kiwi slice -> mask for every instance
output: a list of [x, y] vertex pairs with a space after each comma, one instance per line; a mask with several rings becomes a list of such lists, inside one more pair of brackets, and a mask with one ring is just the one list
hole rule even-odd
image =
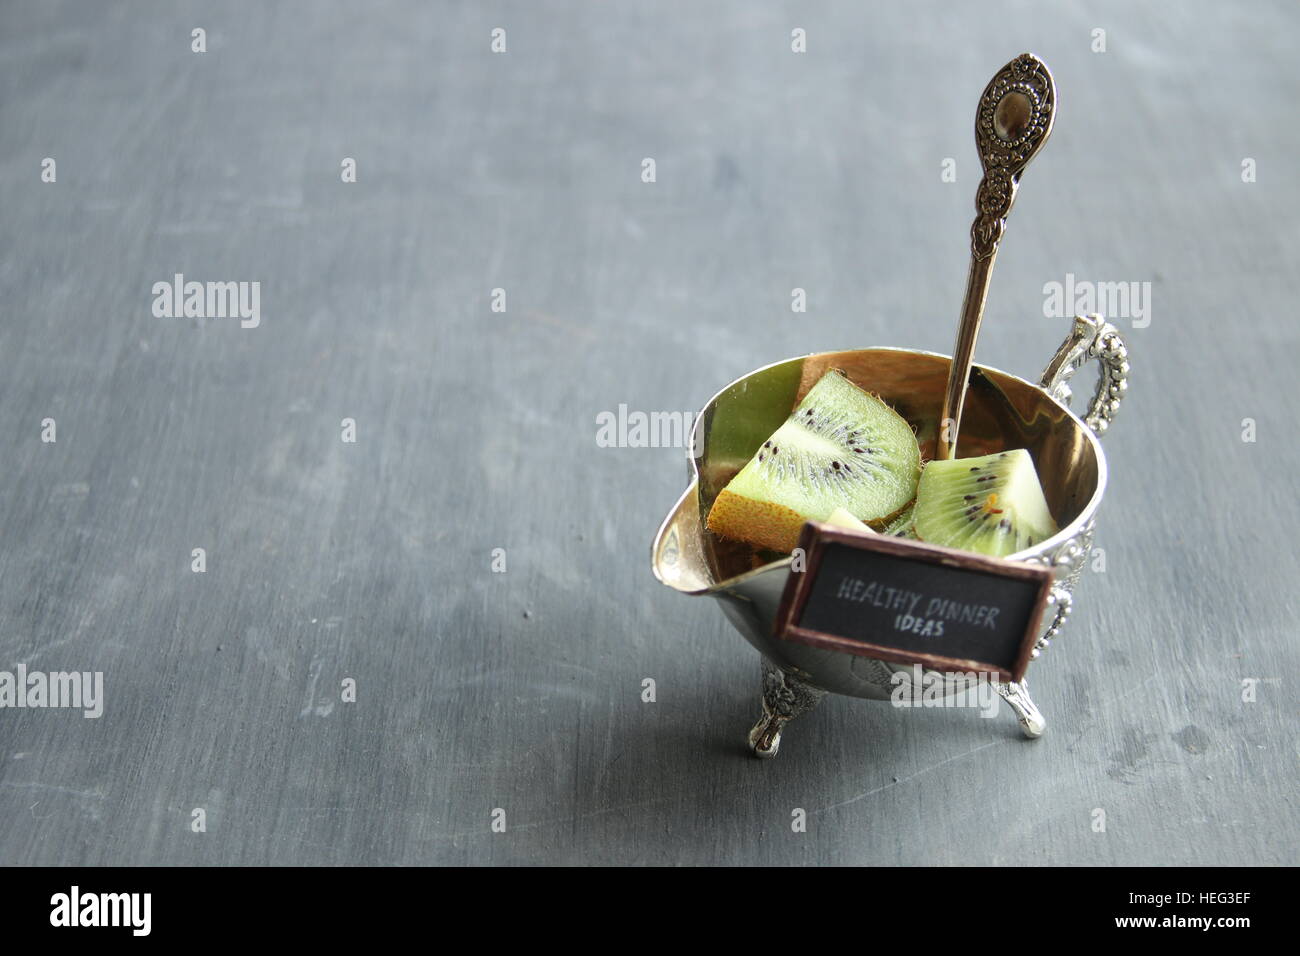
[[875, 534], [875, 530], [855, 517], [845, 509], [841, 507], [835, 509], [826, 519], [825, 523], [833, 526], [866, 533]]
[[1031, 457], [1025, 449], [1014, 449], [981, 457], [928, 462], [920, 479], [914, 513], [914, 528], [918, 538], [929, 543], [1001, 557], [1019, 552], [1055, 534], [1059, 530], [1050, 513]]
[[712, 532], [785, 553], [795, 548], [802, 525], [809, 520], [823, 521], [839, 507], [865, 522], [880, 522], [896, 515], [914, 496], [920, 471], [920, 453], [916, 437], [907, 422], [877, 397], [861, 389], [836, 368], [821, 377], [781, 427], [765, 443], [716, 498], [706, 522]]
[[881, 530], [884, 535], [909, 539], [917, 539], [914, 524], [915, 501], [904, 509], [895, 517], [887, 522]]

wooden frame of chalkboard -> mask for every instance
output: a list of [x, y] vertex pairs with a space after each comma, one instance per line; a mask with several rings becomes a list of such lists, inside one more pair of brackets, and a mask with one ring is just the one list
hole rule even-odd
[[[1054, 577], [1051, 568], [965, 552], [910, 540], [807, 522], [798, 543], [805, 556], [805, 570], [790, 572], [773, 627], [778, 638], [857, 655], [944, 671], [995, 673], [1001, 681], [1019, 682], [1027, 669]], [[835, 595], [818, 586], [823, 571], [837, 569], [840, 584]], [[935, 614], [915, 614], [927, 597], [926, 610], [939, 609]], [[917, 589], [884, 586], [902, 581]], [[857, 610], [838, 606], [857, 603]], [[956, 600], [975, 594], [976, 600]], [[847, 578], [848, 570], [860, 576]]]

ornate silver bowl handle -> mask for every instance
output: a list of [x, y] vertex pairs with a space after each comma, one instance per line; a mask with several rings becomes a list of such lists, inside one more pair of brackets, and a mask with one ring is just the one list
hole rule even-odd
[[[1058, 350], [1041, 377], [1040, 387], [1056, 400], [1068, 405], [1072, 396], [1069, 380], [1084, 365], [1096, 359], [1099, 366], [1098, 382], [1090, 406], [1082, 420], [1099, 437], [1103, 436], [1119, 409], [1126, 391], [1129, 368], [1126, 346], [1118, 330], [1099, 315], [1076, 316], [1070, 335]], [[1074, 570], [1052, 587], [1048, 606], [1054, 609], [1052, 621], [1034, 648], [1033, 657], [1037, 658], [1060, 633], [1070, 615], [1073, 606], [1072, 591], [1091, 544], [1092, 526], [1090, 521], [1079, 539], [1069, 542], [1061, 552], [1048, 558], [1052, 562]], [[1023, 733], [1028, 737], [1041, 736], [1046, 722], [1029, 697], [1027, 689], [1023, 683], [998, 685], [999, 692], [1016, 713]]]
[[1040, 386], [1052, 397], [1068, 405], [1073, 394], [1068, 381], [1085, 363], [1095, 359], [1099, 364], [1099, 375], [1095, 393], [1083, 420], [1099, 437], [1104, 435], [1119, 409], [1126, 391], [1129, 368], [1127, 348], [1118, 330], [1099, 315], [1076, 316], [1071, 334], [1058, 350], [1041, 377]]

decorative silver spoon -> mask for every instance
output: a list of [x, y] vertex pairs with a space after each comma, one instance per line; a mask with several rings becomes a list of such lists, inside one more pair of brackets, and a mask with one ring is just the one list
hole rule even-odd
[[984, 174], [976, 194], [977, 216], [971, 229], [971, 261], [962, 313], [941, 415], [937, 454], [940, 459], [956, 458], [957, 437], [969, 375], [993, 267], [1022, 171], [1047, 141], [1055, 116], [1056, 95], [1054, 82], [1046, 65], [1035, 56], [1026, 52], [1007, 64], [992, 78], [981, 96], [976, 117], [976, 139]]

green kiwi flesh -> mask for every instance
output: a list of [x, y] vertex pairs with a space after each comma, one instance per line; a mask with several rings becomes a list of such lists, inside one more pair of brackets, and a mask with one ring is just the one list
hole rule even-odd
[[999, 557], [1004, 557], [1025, 550], [1055, 534], [1059, 530], [1048, 508], [1033, 461], [1026, 449], [1016, 449], [975, 458], [928, 462], [921, 476], [913, 516], [916, 537], [925, 542]]

